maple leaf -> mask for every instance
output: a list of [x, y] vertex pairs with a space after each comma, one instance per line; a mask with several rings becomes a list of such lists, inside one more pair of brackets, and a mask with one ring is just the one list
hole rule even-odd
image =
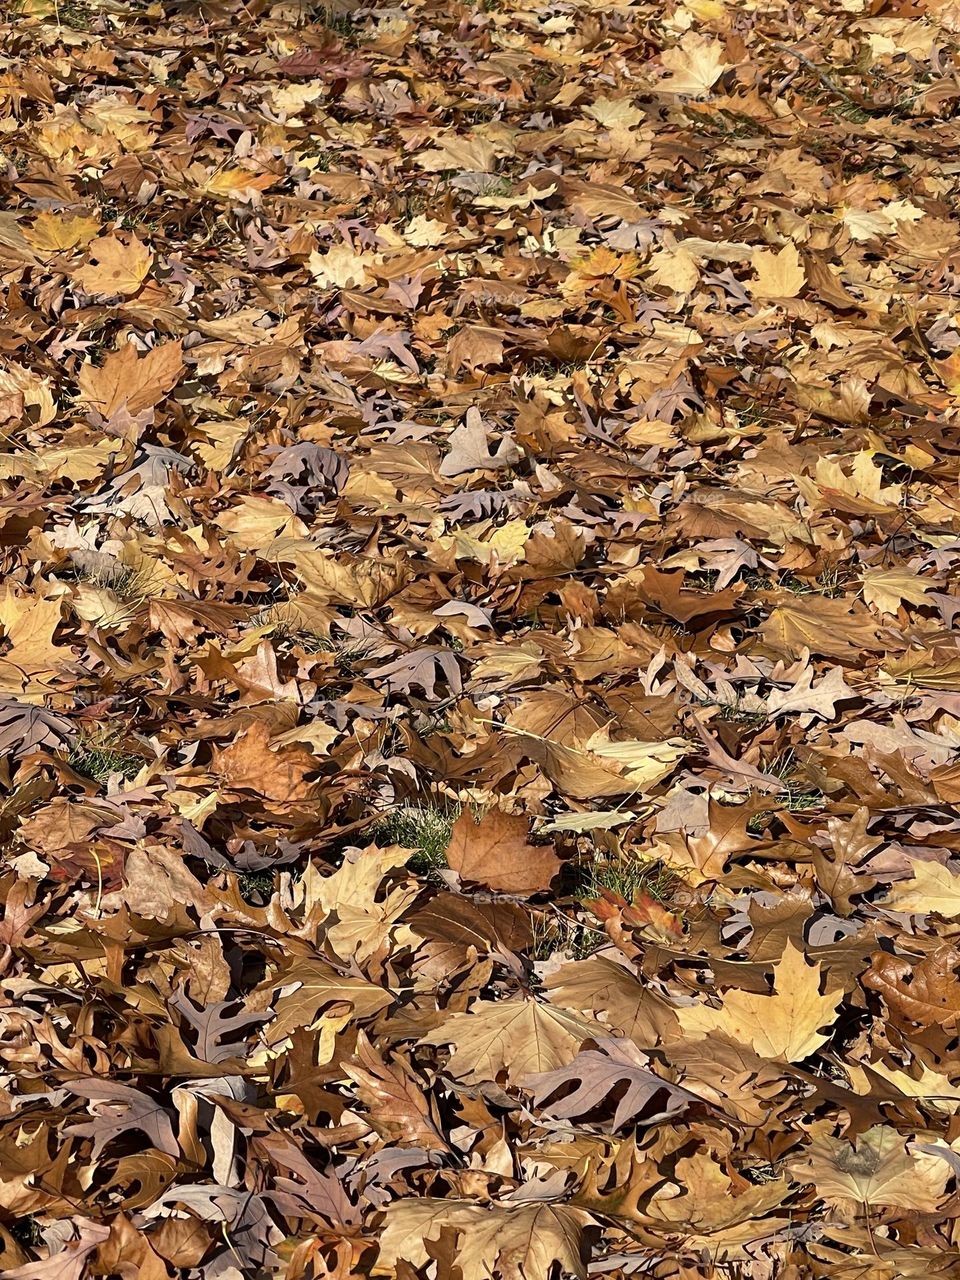
[[502, 439], [493, 454], [489, 452], [486, 429], [476, 407], [467, 411], [466, 421], [449, 435], [450, 450], [439, 466], [440, 475], [452, 477], [475, 470], [491, 470], [513, 465], [521, 457], [518, 448], [510, 439]]
[[807, 280], [796, 247], [793, 243], [789, 243], [778, 252], [767, 250], [757, 250], [753, 255], [752, 263], [756, 274], [756, 281], [751, 283], [751, 291], [757, 298], [781, 298], [788, 299], [797, 297]]
[[40, 701], [50, 685], [50, 679], [72, 655], [69, 649], [56, 644], [53, 638], [61, 619], [60, 600], [16, 595], [8, 585], [0, 596], [0, 619], [8, 649], [0, 659], [0, 690], [14, 694], [24, 701]]
[[722, 997], [721, 1008], [715, 1009], [702, 1004], [678, 1009], [677, 1015], [684, 1032], [702, 1039], [717, 1031], [735, 1041], [746, 1041], [761, 1056], [792, 1062], [800, 1061], [813, 1053], [830, 1038], [820, 1028], [832, 1024], [843, 990], [835, 989], [820, 995], [821, 965], [808, 966], [801, 952], [788, 942], [781, 959], [774, 967], [774, 989], [772, 995], [756, 995], [749, 992], [729, 991]]
[[944, 1195], [951, 1168], [943, 1160], [911, 1150], [903, 1137], [892, 1127], [879, 1125], [860, 1135], [853, 1143], [841, 1138], [820, 1137], [802, 1157], [790, 1162], [791, 1175], [798, 1180], [815, 1184], [818, 1195], [831, 1205], [840, 1205], [852, 1201], [865, 1212], [871, 1206], [890, 1206], [926, 1213], [934, 1212]]
[[380, 1237], [377, 1274], [395, 1274], [396, 1263], [404, 1261], [418, 1267], [427, 1265], [430, 1259], [427, 1243], [439, 1239], [447, 1227], [461, 1234], [456, 1264], [464, 1280], [484, 1280], [494, 1274], [506, 1280], [539, 1280], [557, 1267], [561, 1273], [584, 1280], [587, 1274], [583, 1258], [583, 1229], [591, 1220], [588, 1214], [574, 1207], [557, 1204], [497, 1204], [487, 1209], [466, 1201], [452, 1201], [403, 1199], [387, 1207], [385, 1226]]
[[894, 615], [904, 601], [917, 605], [927, 604], [926, 595], [936, 584], [904, 569], [869, 568], [862, 575], [863, 597], [866, 602], [877, 607], [881, 612]]
[[130, 418], [135, 418], [152, 408], [176, 385], [184, 369], [181, 342], [163, 343], [139, 357], [133, 342], [126, 342], [116, 351], [110, 353], [99, 368], [89, 363], [82, 365], [79, 376], [81, 399], [101, 418], [110, 423], [122, 412]]
[[723, 46], [717, 40], [688, 31], [675, 48], [664, 50], [660, 60], [673, 74], [660, 82], [660, 90], [696, 97], [706, 94], [729, 66], [723, 59]]
[[75, 270], [74, 276], [86, 292], [93, 295], [110, 297], [133, 295], [140, 290], [150, 270], [153, 260], [153, 254], [134, 234], [126, 242], [114, 234], [96, 240], [89, 244], [90, 263]]
[[495, 811], [487, 812], [479, 823], [465, 810], [454, 824], [446, 854], [448, 864], [463, 880], [472, 881], [502, 892], [528, 895], [546, 889], [559, 871], [561, 863], [552, 847], [531, 845], [528, 840], [528, 824], [526, 819]]
[[80, 215], [68, 216], [45, 211], [38, 214], [30, 228], [24, 231], [24, 237], [39, 255], [47, 255], [86, 247], [101, 228], [97, 219]]
[[285, 803], [311, 800], [317, 793], [317, 784], [308, 780], [308, 776], [317, 771], [318, 761], [302, 747], [295, 745], [271, 750], [269, 728], [261, 722], [255, 722], [245, 733], [229, 746], [219, 751], [215, 757], [214, 766], [227, 785], [235, 789], [261, 793], [272, 802]]
[[446, 1066], [447, 1073], [466, 1084], [495, 1079], [503, 1071], [509, 1081], [515, 1083], [525, 1076], [555, 1069], [568, 1063], [584, 1040], [596, 1032], [596, 1027], [585, 1019], [561, 1009], [530, 999], [515, 999], [496, 1003], [480, 1002], [467, 1013], [458, 1013], [447, 1018], [445, 1024], [421, 1039], [421, 1044], [452, 1045], [454, 1050]]

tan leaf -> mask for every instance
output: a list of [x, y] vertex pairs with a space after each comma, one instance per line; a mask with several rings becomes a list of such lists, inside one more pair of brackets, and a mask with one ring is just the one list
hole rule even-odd
[[300, 746], [291, 746], [270, 750], [270, 731], [264, 723], [257, 721], [231, 744], [215, 753], [212, 766], [230, 788], [264, 796], [271, 801], [280, 803], [308, 800], [317, 793], [317, 783], [307, 780], [307, 775], [317, 771], [318, 761]]
[[752, 260], [757, 279], [750, 284], [751, 293], [758, 298], [780, 298], [789, 299], [798, 296], [807, 281], [796, 246], [791, 241], [778, 252], [764, 249], [755, 251]]
[[404, 1262], [418, 1268], [426, 1266], [432, 1257], [427, 1243], [439, 1241], [444, 1230], [456, 1232], [460, 1239], [456, 1254], [457, 1269], [463, 1280], [539, 1280], [556, 1273], [581, 1279], [587, 1276], [582, 1243], [583, 1227], [592, 1220], [588, 1214], [572, 1206], [539, 1202], [485, 1206], [465, 1200], [414, 1198], [407, 1197], [387, 1206], [385, 1224], [380, 1235], [380, 1251], [374, 1275], [397, 1276], [397, 1263]]
[[358, 1038], [356, 1056], [344, 1065], [345, 1074], [356, 1083], [358, 1096], [368, 1110], [371, 1124], [378, 1134], [401, 1146], [420, 1147], [429, 1150], [449, 1150], [431, 1115], [430, 1103], [417, 1082], [411, 1067], [400, 1056], [387, 1063], [362, 1032]]
[[123, 343], [118, 350], [109, 354], [100, 367], [87, 362], [81, 367], [79, 378], [82, 401], [97, 411], [102, 418], [109, 420], [121, 409], [134, 416], [156, 405], [177, 384], [184, 368], [181, 343], [177, 341], [158, 345], [139, 358], [132, 342]]
[[311, 1025], [324, 1008], [330, 1005], [349, 1005], [353, 1017], [362, 1019], [371, 1017], [392, 1002], [393, 998], [389, 992], [363, 978], [342, 975], [323, 959], [309, 958], [295, 961], [279, 978], [268, 981], [258, 990], [267, 993], [279, 989], [283, 992], [274, 1002], [275, 1018], [263, 1032], [269, 1044], [274, 1044], [290, 1035], [299, 1028]]
[[923, 1026], [954, 1026], [960, 1018], [960, 983], [957, 978], [960, 967], [960, 951], [948, 944], [942, 944], [931, 954], [914, 964], [907, 958], [879, 951], [871, 957], [871, 967], [861, 978], [862, 985], [881, 994], [895, 1016]]
[[936, 584], [904, 568], [870, 568], [864, 570], [862, 576], [862, 592], [864, 600], [886, 614], [895, 615], [904, 601], [917, 605], [925, 604], [925, 594]]
[[153, 253], [134, 235], [127, 242], [112, 234], [94, 241], [90, 245], [91, 262], [74, 271], [74, 276], [87, 293], [104, 297], [127, 296], [137, 293], [147, 276], [153, 261]]
[[598, 1026], [565, 1010], [544, 1004], [529, 998], [515, 998], [507, 1001], [478, 1003], [468, 1012], [455, 1014], [447, 1018], [441, 1027], [421, 1039], [420, 1044], [453, 1045], [453, 1052], [445, 1070], [466, 1084], [495, 1080], [502, 1071], [509, 1082], [516, 1083], [525, 1075], [553, 1070], [570, 1062], [586, 1038], [604, 1034]]

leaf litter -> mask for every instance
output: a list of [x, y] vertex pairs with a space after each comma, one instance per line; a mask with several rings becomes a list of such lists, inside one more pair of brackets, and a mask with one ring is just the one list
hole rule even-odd
[[0, 528], [0, 772], [0, 1274], [13, 1279], [556, 1280], [571, 1276], [776, 1280], [954, 1275], [960, 1211], [960, 689], [959, 600], [960, 226], [956, 216], [960, 13], [953, 0], [887, 0], [789, 8], [716, 0], [364, 5], [348, 0], [16, 0], [4, 8], [0, 86]]

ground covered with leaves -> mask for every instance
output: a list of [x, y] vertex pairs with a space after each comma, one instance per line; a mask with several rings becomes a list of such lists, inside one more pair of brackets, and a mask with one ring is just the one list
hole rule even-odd
[[960, 7], [952, 0], [883, 0], [791, 8], [709, 0], [399, 2], [391, 6], [18, 0], [0, 30], [0, 555], [0, 1271], [15, 1280], [351, 1280], [542, 1280], [635, 1276], [870, 1280], [957, 1275], [960, 1234], [960, 494], [960, 221], [957, 216]]

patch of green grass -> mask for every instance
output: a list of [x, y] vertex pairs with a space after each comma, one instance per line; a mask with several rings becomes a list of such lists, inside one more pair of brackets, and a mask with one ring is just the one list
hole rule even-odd
[[352, 13], [344, 6], [326, 3], [319, 7], [317, 14], [317, 20], [330, 31], [342, 37], [349, 37], [355, 32], [355, 20]]
[[723, 721], [742, 724], [752, 728], [758, 728], [764, 725], [768, 718], [766, 711], [752, 711], [743, 707], [739, 696], [735, 703], [724, 705], [721, 709], [719, 718]]
[[69, 765], [77, 772], [99, 783], [106, 783], [113, 775], [118, 774], [128, 780], [136, 776], [145, 763], [143, 757], [124, 748], [122, 741], [117, 735], [108, 732], [81, 737], [68, 756]]
[[[581, 906], [602, 897], [604, 889], [631, 904], [641, 893], [668, 906], [676, 890], [677, 878], [662, 865], [623, 855], [619, 857], [598, 857], [579, 865], [573, 893]], [[545, 960], [558, 951], [578, 960], [589, 956], [607, 941], [606, 932], [584, 919], [572, 917], [555, 908], [535, 915], [531, 922], [533, 937], [531, 953], [534, 960]]]
[[765, 772], [781, 780], [783, 785], [775, 808], [765, 809], [753, 815], [747, 823], [747, 831], [753, 834], [760, 834], [764, 830], [767, 820], [778, 812], [802, 812], [818, 808], [823, 804], [824, 795], [818, 788], [810, 786], [804, 778], [792, 748], [777, 757], [765, 768]]
[[118, 597], [131, 603], [141, 603], [147, 598], [151, 576], [149, 567], [145, 566], [134, 568], [117, 561], [111, 564], [103, 564], [93, 568], [87, 568], [82, 565], [76, 566], [76, 580], [88, 582], [96, 587], [112, 591]]
[[675, 889], [677, 879], [659, 863], [652, 863], [624, 855], [619, 857], [605, 858], [592, 861], [583, 869], [585, 873], [577, 895], [581, 901], [588, 901], [600, 897], [604, 889], [630, 902], [639, 894], [643, 893], [660, 902], [667, 902]]
[[268, 902], [272, 896], [274, 888], [274, 873], [268, 869], [240, 874], [238, 881], [238, 890], [243, 901], [252, 906], [261, 906]]
[[98, 14], [94, 8], [80, 0], [57, 0], [52, 5], [53, 11], [46, 20], [55, 22], [60, 27], [75, 31], [90, 31]]
[[272, 638], [277, 642], [289, 641], [298, 645], [307, 653], [328, 652], [337, 653], [337, 646], [330, 638], [312, 630], [304, 625], [300, 614], [294, 605], [287, 601], [278, 601], [267, 606], [254, 615], [250, 620], [255, 627], [272, 626]]
[[461, 806], [452, 803], [448, 805], [427, 804], [403, 807], [384, 817], [374, 827], [374, 836], [381, 845], [395, 844], [413, 850], [407, 865], [415, 874], [436, 878], [437, 872], [447, 867], [446, 852], [450, 839], [453, 825], [461, 811]]
[[533, 961], [545, 961], [558, 952], [573, 959], [585, 959], [603, 944], [607, 936], [602, 930], [555, 910], [535, 913], [531, 919], [531, 930], [532, 940], [529, 950]]
[[829, 109], [829, 113], [838, 119], [843, 119], [854, 123], [861, 124], [871, 119], [871, 114], [853, 101], [845, 99]]

